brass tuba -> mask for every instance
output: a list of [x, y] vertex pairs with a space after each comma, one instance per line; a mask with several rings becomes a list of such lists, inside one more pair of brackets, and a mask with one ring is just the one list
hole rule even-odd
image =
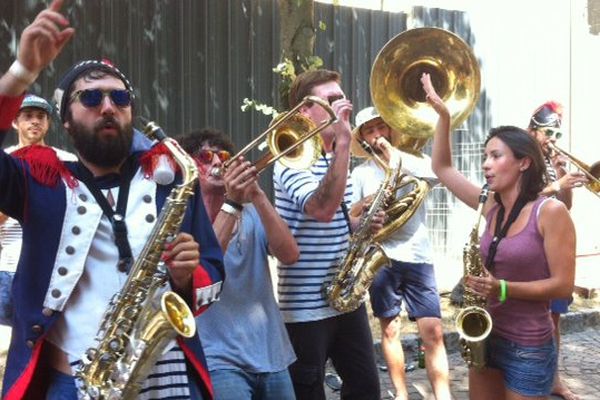
[[433, 137], [438, 118], [437, 113], [427, 103], [420, 79], [423, 73], [430, 73], [432, 83], [440, 97], [448, 107], [451, 118], [451, 131], [460, 126], [473, 111], [479, 98], [481, 80], [478, 62], [469, 46], [458, 36], [443, 29], [427, 27], [412, 29], [401, 33], [393, 38], [380, 50], [373, 64], [370, 80], [371, 97], [374, 105], [385, 122], [400, 135], [398, 142], [391, 144], [407, 152], [418, 153], [429, 138]]
[[585, 174], [589, 181], [589, 182], [584, 185], [587, 189], [600, 198], [600, 161], [596, 162], [590, 166], [583, 162], [578, 159], [569, 153], [550, 142], [549, 141], [548, 146], [550, 150], [556, 153], [564, 155], [575, 167]]
[[[438, 118], [437, 113], [427, 104], [420, 80], [422, 73], [431, 73], [432, 82], [450, 110], [452, 121], [451, 128], [455, 129], [467, 118], [474, 108], [479, 95], [480, 79], [478, 64], [470, 48], [458, 36], [439, 28], [418, 28], [401, 33], [389, 41], [379, 52], [372, 67], [370, 84], [373, 103], [382, 118], [397, 134], [392, 137], [392, 145], [406, 152], [421, 155], [421, 148], [434, 133]], [[385, 178], [375, 195], [374, 200], [358, 228], [351, 237], [349, 251], [339, 263], [335, 277], [325, 288], [326, 297], [333, 308], [343, 312], [352, 311], [361, 305], [377, 271], [390, 262], [380, 244], [386, 240], [409, 220], [421, 205], [429, 191], [429, 184], [425, 181], [400, 172], [401, 160], [388, 165], [376, 155], [367, 143], [360, 143], [363, 147], [385, 171]], [[370, 231], [370, 221], [377, 210], [384, 210], [388, 218], [382, 229], [374, 236]], [[412, 190], [401, 198], [396, 198], [397, 191], [409, 185]]]
[[[486, 358], [486, 354], [485, 341], [491, 332], [492, 326], [492, 321], [491, 317], [485, 308], [486, 300], [470, 292], [465, 287], [463, 308], [459, 312], [456, 318], [455, 323], [460, 340], [462, 357], [466, 362], [468, 366], [480, 369], [485, 366]], [[479, 227], [482, 215], [484, 205], [487, 200], [488, 194], [488, 185], [484, 184], [479, 199], [476, 224], [471, 231], [468, 242], [463, 251], [464, 275], [482, 276], [483, 272], [483, 263], [480, 252], [479, 235]]]

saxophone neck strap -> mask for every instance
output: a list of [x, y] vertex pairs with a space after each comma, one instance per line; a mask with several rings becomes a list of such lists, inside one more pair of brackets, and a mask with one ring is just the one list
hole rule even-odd
[[494, 260], [499, 243], [506, 235], [509, 229], [520, 213], [523, 208], [529, 201], [519, 196], [512, 209], [505, 224], [502, 225], [505, 213], [505, 208], [501, 201], [499, 203], [499, 209], [497, 213], [494, 234], [494, 236], [490, 245], [485, 265], [489, 272], [494, 268]]
[[129, 272], [133, 259], [131, 248], [128, 238], [128, 232], [125, 220], [129, 192], [131, 180], [137, 169], [134, 157], [129, 157], [121, 168], [119, 191], [115, 211], [101, 190], [92, 174], [81, 162], [78, 169], [75, 174], [79, 180], [83, 182], [88, 188], [110, 222], [113, 230], [114, 241], [119, 253], [119, 261], [117, 267], [120, 272]]

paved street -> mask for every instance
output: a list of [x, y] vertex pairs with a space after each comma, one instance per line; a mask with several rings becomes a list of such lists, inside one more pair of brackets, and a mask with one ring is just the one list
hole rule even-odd
[[[579, 395], [582, 400], [600, 400], [600, 328], [589, 328], [583, 331], [563, 335], [559, 365], [563, 378], [575, 393]], [[455, 400], [468, 400], [467, 370], [463, 360], [458, 353], [454, 352], [449, 355], [451, 383], [451, 389]], [[427, 399], [433, 399], [425, 370], [419, 368], [407, 373], [407, 381], [410, 400]], [[382, 399], [392, 399], [392, 387], [387, 372], [380, 368], [380, 377], [382, 388]], [[327, 400], [339, 399], [339, 394], [327, 388]], [[417, 365], [411, 355], [407, 355], [408, 362]], [[383, 361], [379, 367], [385, 367]], [[552, 399], [560, 399], [560, 397], [552, 397]]]

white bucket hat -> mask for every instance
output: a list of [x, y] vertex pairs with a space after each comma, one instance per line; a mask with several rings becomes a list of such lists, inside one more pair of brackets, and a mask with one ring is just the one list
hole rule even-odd
[[[358, 112], [355, 118], [355, 127], [352, 132], [351, 152], [353, 156], [361, 158], [368, 158], [370, 156], [363, 148], [360, 144], [360, 130], [363, 125], [377, 118], [381, 118], [379, 112], [373, 107], [367, 107]], [[396, 147], [398, 145], [399, 135], [390, 126], [390, 138], [392, 146]]]

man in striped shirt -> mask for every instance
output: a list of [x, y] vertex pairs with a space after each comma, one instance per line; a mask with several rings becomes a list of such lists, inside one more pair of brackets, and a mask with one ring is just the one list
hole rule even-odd
[[[548, 182], [542, 193], [547, 196], [553, 196], [562, 201], [570, 211], [572, 204], [572, 189], [581, 186], [588, 181], [584, 173], [577, 171], [569, 172], [566, 168], [566, 161], [564, 156], [551, 151], [549, 143], [553, 144], [561, 137], [562, 105], [554, 101], [548, 101], [536, 109], [530, 119], [528, 130], [531, 135], [536, 138], [542, 149], [547, 170]], [[560, 315], [568, 312], [568, 306], [572, 301], [572, 297], [567, 299], [555, 299], [550, 302], [551, 315], [554, 323], [556, 340], [558, 349], [560, 342]], [[560, 396], [567, 400], [574, 400], [579, 399], [561, 379], [557, 370], [552, 393]]]
[[[338, 260], [343, 257], [348, 249], [350, 226], [358, 224], [358, 219], [351, 219], [346, 211], [352, 197], [352, 187], [349, 177], [351, 131], [350, 122], [352, 106], [340, 86], [340, 74], [334, 71], [316, 70], [299, 74], [290, 88], [289, 105], [294, 108], [307, 95], [316, 96], [328, 102], [339, 120], [320, 132], [323, 143], [323, 153], [317, 162], [306, 170], [291, 169], [277, 162], [274, 169], [275, 207], [289, 226], [300, 247], [300, 259], [292, 265], [278, 264], [278, 292], [280, 308], [298, 360], [289, 367], [298, 400], [325, 400], [323, 385], [325, 364], [329, 357], [343, 381], [341, 395], [345, 399], [380, 399], [379, 381], [373, 350], [373, 342], [365, 306], [347, 314], [339, 312], [329, 306], [323, 288], [334, 277]], [[302, 115], [309, 117], [317, 126], [330, 117], [321, 106], [310, 103], [299, 108]]]

